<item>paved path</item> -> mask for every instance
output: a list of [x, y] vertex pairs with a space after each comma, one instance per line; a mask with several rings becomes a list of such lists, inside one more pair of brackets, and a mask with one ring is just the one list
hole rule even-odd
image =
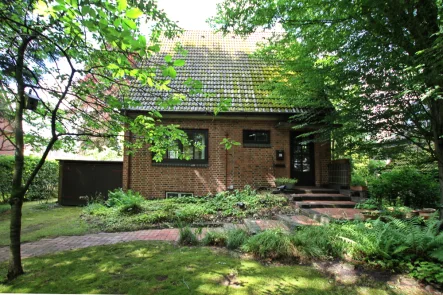
[[[163, 241], [178, 241], [179, 235], [179, 229], [162, 229], [144, 230], [128, 232], [90, 234], [79, 236], [62, 236], [54, 238], [45, 238], [38, 241], [22, 243], [21, 248], [22, 258], [38, 256], [67, 250], [83, 248], [94, 246], [114, 244], [119, 242], [138, 241], [150, 241], [154, 240]], [[201, 234], [197, 237], [201, 240], [207, 231], [221, 231], [235, 229], [243, 229], [253, 234], [268, 229], [281, 228], [286, 231], [290, 230], [283, 222], [276, 220], [265, 220], [245, 219], [243, 224], [237, 224], [227, 223], [218, 228], [203, 228]], [[0, 247], [0, 263], [9, 259], [9, 247]]]
[[[179, 236], [179, 229], [160, 229], [158, 230], [145, 230], [129, 232], [107, 233], [90, 234], [81, 236], [64, 236], [48, 239], [44, 239], [34, 242], [22, 243], [21, 248], [22, 258], [38, 256], [73, 249], [84, 248], [92, 246], [113, 244], [121, 242], [136, 241], [140, 240], [145, 241], [155, 240], [166, 241], [177, 241]], [[9, 247], [0, 247], [0, 262], [2, 262], [9, 259]]]

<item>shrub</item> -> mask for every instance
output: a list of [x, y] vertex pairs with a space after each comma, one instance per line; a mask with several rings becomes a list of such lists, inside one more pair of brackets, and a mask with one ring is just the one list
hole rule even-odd
[[396, 168], [390, 171], [382, 173], [380, 177], [373, 179], [369, 186], [369, 191], [371, 196], [379, 200], [384, 199], [388, 200], [390, 203], [394, 203], [399, 198], [404, 205], [415, 208], [435, 207], [438, 202], [439, 190], [439, 184], [431, 175], [420, 173], [417, 169], [409, 167], [403, 167], [401, 168]]
[[246, 242], [241, 248], [243, 251], [249, 252], [258, 257], [263, 258], [279, 258], [292, 257], [295, 253], [295, 249], [290, 240], [289, 235], [285, 234], [281, 229], [273, 229], [261, 232], [256, 235], [249, 238]]
[[208, 246], [225, 246], [227, 238], [225, 232], [215, 231], [208, 231], [202, 240], [202, 244]]
[[443, 262], [443, 232], [439, 232], [440, 221], [433, 219], [429, 220], [422, 226], [420, 219], [401, 220], [390, 217], [385, 217], [390, 221], [384, 222], [380, 220], [370, 221], [364, 223], [360, 222], [345, 224], [341, 226], [336, 225], [337, 231], [337, 236], [345, 242], [343, 245], [344, 251], [357, 260], [369, 261], [374, 264], [387, 268], [395, 268], [400, 267], [411, 261], [422, 260], [426, 260], [431, 261], [435, 259]]
[[341, 257], [342, 253], [342, 243], [337, 238], [337, 230], [333, 226], [325, 225], [320, 226], [310, 226], [297, 229], [291, 236], [291, 241], [296, 248], [301, 256], [308, 258], [314, 258], [327, 259], [337, 257]]
[[133, 205], [138, 206], [141, 210], [141, 205], [144, 200], [145, 200], [138, 192], [134, 192], [130, 190], [124, 191], [120, 188], [118, 189], [113, 190], [115, 191], [109, 191], [108, 195], [108, 199], [105, 203], [108, 207], [133, 206]]
[[193, 232], [189, 226], [184, 226], [186, 227], [181, 227], [179, 230], [179, 238], [178, 243], [181, 245], [189, 245], [189, 246], [193, 245], [197, 245], [199, 241], [195, 232]]
[[279, 186], [287, 184], [295, 184], [299, 181], [298, 180], [294, 178], [290, 178], [280, 177], [281, 178], [276, 178], [274, 182], [275, 182], [276, 186]]
[[241, 247], [248, 239], [249, 235], [248, 234], [245, 230], [239, 229], [233, 229], [235, 230], [231, 230], [227, 231], [226, 238], [226, 247], [231, 250], [237, 249]]
[[361, 203], [357, 203], [355, 207], [355, 208], [359, 209], [368, 210], [374, 210], [379, 208], [380, 207], [380, 203], [377, 199], [373, 198], [370, 198], [365, 201]]
[[[38, 173], [25, 196], [25, 200], [43, 200], [57, 197], [58, 189], [58, 173], [59, 171], [57, 162], [47, 160]], [[6, 202], [9, 196], [12, 186], [12, 181], [14, 165], [14, 156], [0, 156], [0, 195], [1, 197], [0, 202]], [[23, 175], [23, 181], [27, 180], [40, 159], [32, 157], [25, 157], [25, 161]]]

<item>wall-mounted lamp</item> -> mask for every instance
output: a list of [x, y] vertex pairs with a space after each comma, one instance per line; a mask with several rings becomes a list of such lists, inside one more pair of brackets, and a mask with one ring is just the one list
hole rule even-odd
[[31, 93], [31, 89], [28, 94], [25, 94], [26, 100], [25, 105], [25, 109], [29, 109], [30, 110], [35, 111], [38, 105], [39, 98]]

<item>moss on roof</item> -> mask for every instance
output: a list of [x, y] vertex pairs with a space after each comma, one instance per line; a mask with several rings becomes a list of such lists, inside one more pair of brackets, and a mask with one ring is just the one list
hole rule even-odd
[[[178, 41], [188, 53], [184, 59], [186, 63], [183, 67], [177, 67], [177, 77], [171, 80], [170, 85], [171, 89], [167, 91], [161, 91], [152, 87], [134, 88], [131, 92], [132, 97], [140, 102], [139, 106], [133, 108], [133, 110], [151, 110], [185, 112], [213, 112], [220, 104], [221, 100], [230, 100], [231, 104], [226, 111], [231, 112], [268, 113], [300, 113], [299, 109], [277, 105], [265, 90], [261, 89], [261, 85], [272, 77], [275, 69], [263, 61], [252, 55], [260, 42], [266, 42], [272, 33], [255, 33], [244, 39], [234, 35], [224, 35], [208, 31], [185, 31], [183, 34], [173, 39], [161, 38], [161, 51], [150, 59], [147, 63], [165, 64], [164, 57], [169, 54], [175, 58], [180, 58], [175, 51]], [[185, 93], [187, 98], [180, 104], [170, 108], [158, 106], [158, 100], [165, 100], [177, 93]], [[189, 94], [189, 88], [183, 84], [189, 78], [203, 82], [203, 93]]]

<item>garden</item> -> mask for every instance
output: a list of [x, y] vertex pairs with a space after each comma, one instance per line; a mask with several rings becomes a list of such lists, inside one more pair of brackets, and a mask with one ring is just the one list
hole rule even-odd
[[107, 201], [101, 196], [88, 197], [88, 203], [83, 212], [82, 218], [92, 225], [103, 231], [116, 231], [166, 227], [175, 227], [185, 224], [189, 224], [209, 226], [219, 226], [224, 222], [241, 223], [245, 217], [256, 218], [270, 218], [279, 213], [291, 212], [292, 210], [286, 197], [264, 193], [258, 193], [249, 186], [245, 186], [244, 190], [236, 190], [232, 192], [221, 192], [214, 195], [209, 195], [201, 197], [189, 197], [146, 200], [139, 193], [129, 190], [125, 192], [119, 189], [110, 192]]

